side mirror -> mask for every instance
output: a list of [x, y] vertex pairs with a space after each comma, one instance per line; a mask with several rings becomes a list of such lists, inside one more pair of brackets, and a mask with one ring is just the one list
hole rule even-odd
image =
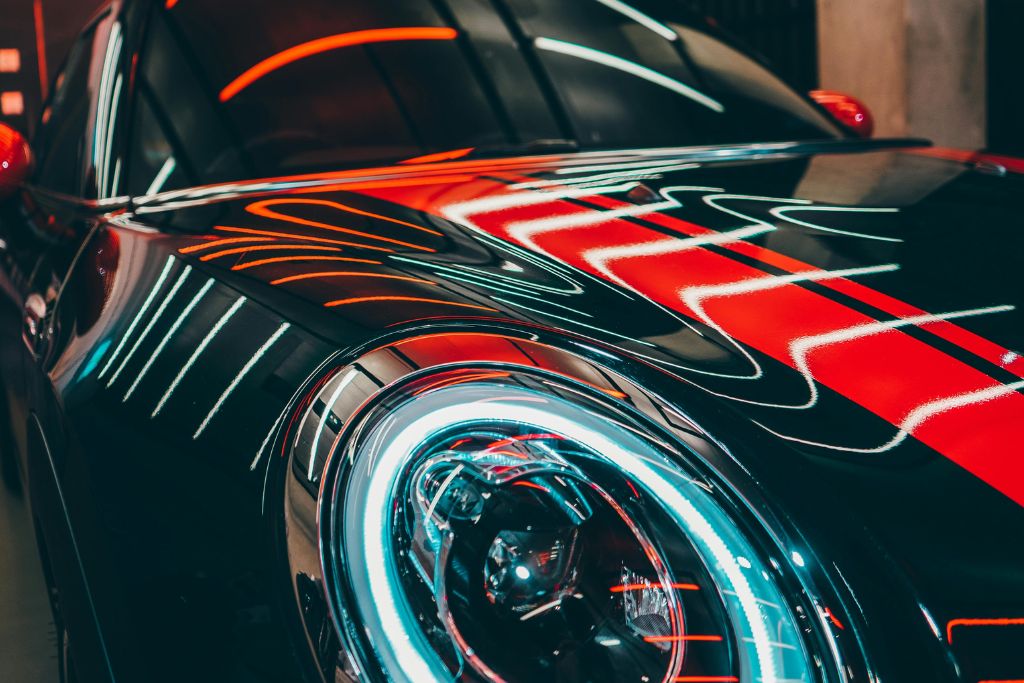
[[29, 146], [25, 139], [19, 132], [8, 126], [0, 123], [0, 200], [4, 199], [13, 194], [29, 175], [31, 164], [31, 154]]
[[874, 126], [873, 118], [868, 108], [859, 100], [849, 95], [840, 92], [827, 90], [814, 90], [809, 93], [810, 97], [829, 112], [835, 120], [861, 138], [870, 138], [873, 132]]

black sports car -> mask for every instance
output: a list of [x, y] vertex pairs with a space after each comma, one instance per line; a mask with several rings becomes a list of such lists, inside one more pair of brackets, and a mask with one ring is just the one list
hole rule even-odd
[[855, 134], [870, 122], [855, 100], [798, 94], [700, 18], [655, 0], [302, 0], [288, 2], [169, 0], [112, 3], [85, 28], [60, 72], [31, 145], [0, 128], [2, 229], [4, 479], [31, 507], [68, 681], [605, 681], [723, 683], [988, 681], [1024, 679], [1024, 379], [1022, 162]]

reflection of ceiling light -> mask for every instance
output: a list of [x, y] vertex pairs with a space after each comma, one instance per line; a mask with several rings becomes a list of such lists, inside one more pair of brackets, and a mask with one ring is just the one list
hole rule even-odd
[[0, 50], [0, 73], [15, 73], [19, 71], [21, 66], [20, 51], [15, 48], [5, 48]]
[[0, 93], [0, 114], [7, 116], [17, 116], [23, 114], [24, 110], [24, 101], [23, 94], [19, 91], [9, 91]]
[[458, 33], [450, 27], [401, 27], [399, 28], [373, 29], [344, 33], [313, 40], [292, 47], [270, 56], [247, 70], [226, 86], [219, 94], [220, 101], [224, 103], [257, 80], [272, 72], [296, 61], [324, 52], [352, 46], [383, 42], [400, 42], [418, 40], [454, 40]]
[[635, 8], [619, 0], [597, 0], [602, 4], [632, 19], [643, 26], [667, 40], [672, 41], [677, 39], [677, 35], [671, 28], [647, 15]]
[[724, 106], [716, 100], [679, 81], [634, 62], [598, 50], [575, 44], [553, 39], [541, 37], [534, 40], [534, 44], [538, 49], [559, 53], [600, 64], [638, 77], [682, 95], [712, 110], [720, 113], [724, 111]]

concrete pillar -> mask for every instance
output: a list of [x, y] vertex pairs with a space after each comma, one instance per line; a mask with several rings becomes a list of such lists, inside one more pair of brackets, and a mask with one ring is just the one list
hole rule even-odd
[[986, 144], [985, 55], [985, 0], [817, 0], [820, 88], [843, 91], [862, 99], [876, 117], [876, 136], [916, 136], [930, 138], [939, 145], [978, 149]]

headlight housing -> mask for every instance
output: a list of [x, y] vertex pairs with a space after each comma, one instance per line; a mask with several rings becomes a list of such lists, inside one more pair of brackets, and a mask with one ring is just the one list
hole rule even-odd
[[320, 416], [311, 402], [293, 440], [296, 454], [309, 449], [309, 459], [293, 458], [292, 473], [305, 475], [307, 489], [319, 484], [316, 520], [324, 591], [348, 675], [369, 680], [591, 681], [688, 682], [839, 680], [838, 656], [814, 600], [768, 531], [710, 473], [697, 448], [691, 448], [625, 406], [621, 383], [595, 388], [595, 383], [506, 364], [481, 364], [411, 374], [382, 391], [368, 386], [372, 398], [354, 412], [345, 429], [330, 417], [343, 389], [358, 395], [353, 377], [341, 371], [320, 387]]

